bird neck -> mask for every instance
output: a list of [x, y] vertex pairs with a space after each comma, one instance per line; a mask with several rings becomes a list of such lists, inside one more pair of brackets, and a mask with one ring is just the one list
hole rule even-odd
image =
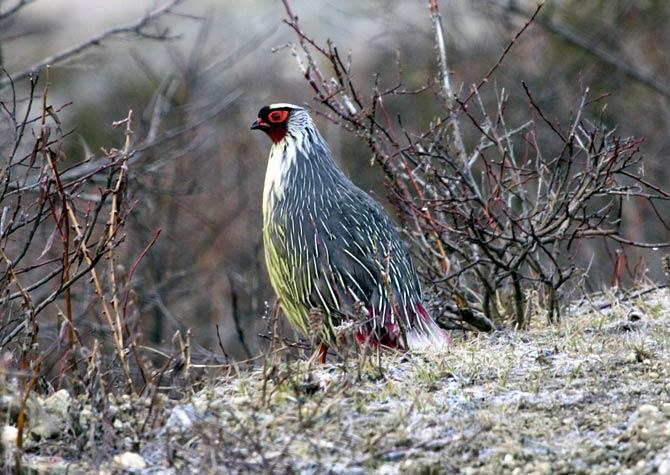
[[284, 201], [290, 201], [294, 205], [300, 207], [310, 202], [316, 202], [321, 197], [332, 193], [337, 186], [346, 185], [349, 181], [334, 161], [330, 150], [316, 128], [306, 128], [297, 132], [289, 130], [285, 138], [272, 146], [270, 153], [265, 180], [263, 199], [264, 218], [268, 219], [273, 209]]

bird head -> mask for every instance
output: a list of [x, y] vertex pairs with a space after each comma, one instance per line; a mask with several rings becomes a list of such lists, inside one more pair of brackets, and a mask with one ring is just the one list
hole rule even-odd
[[288, 132], [295, 132], [304, 127], [309, 118], [309, 116], [303, 108], [295, 105], [282, 103], [265, 106], [259, 110], [257, 119], [251, 125], [251, 130], [261, 130], [269, 136], [273, 143], [277, 143], [284, 139]]

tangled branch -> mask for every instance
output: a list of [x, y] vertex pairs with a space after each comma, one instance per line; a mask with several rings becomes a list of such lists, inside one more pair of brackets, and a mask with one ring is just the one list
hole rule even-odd
[[[602, 97], [592, 98], [585, 87], [572, 119], [564, 124], [553, 123], [524, 84], [530, 117], [516, 125], [508, 123], [509, 96], [504, 89], [495, 90], [495, 103], [487, 105], [480, 92], [538, 14], [542, 5], [533, 12], [488, 72], [463, 99], [454, 94], [449, 81], [443, 26], [436, 1], [428, 2], [435, 33], [437, 64], [434, 87], [408, 92], [401, 81], [385, 89], [377, 75], [372, 86], [372, 96], [366, 100], [352, 80], [351, 60], [344, 62], [332, 41], [320, 46], [303, 30], [288, 1], [284, 0], [287, 19], [299, 42], [291, 50], [307, 83], [315, 93], [316, 112], [363, 139], [386, 174], [390, 197], [397, 208], [408, 239], [412, 240], [426, 281], [432, 284], [438, 314], [451, 315], [452, 322], [491, 329], [490, 321], [510, 320], [516, 327], [528, 326], [530, 315], [542, 308], [549, 322], [559, 321], [561, 313], [560, 297], [567, 287], [575, 288], [584, 271], [578, 266], [587, 243], [597, 239], [625, 247], [667, 247], [669, 243], [647, 243], [634, 241], [625, 236], [621, 217], [625, 199], [634, 199], [653, 207], [655, 202], [668, 199], [667, 193], [640, 175], [639, 139], [618, 137], [605, 123], [590, 118]], [[385, 104], [409, 95], [432, 92], [441, 97], [429, 127], [419, 131], [407, 130], [400, 116], [392, 122]], [[317, 57], [326, 61], [331, 74], [320, 69]], [[474, 145], [468, 150], [465, 146], [465, 133]], [[670, 230], [661, 216], [656, 214], [663, 225]], [[624, 269], [615, 266], [618, 276]]]

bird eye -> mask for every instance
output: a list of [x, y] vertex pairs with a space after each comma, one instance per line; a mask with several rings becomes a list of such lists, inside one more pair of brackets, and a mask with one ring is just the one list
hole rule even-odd
[[284, 121], [287, 117], [288, 115], [288, 111], [282, 110], [278, 110], [270, 113], [268, 117], [270, 122], [275, 123], [280, 123]]

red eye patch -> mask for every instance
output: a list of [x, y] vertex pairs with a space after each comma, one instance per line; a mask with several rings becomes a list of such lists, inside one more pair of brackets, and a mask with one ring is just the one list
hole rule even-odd
[[269, 121], [272, 123], [280, 123], [286, 120], [286, 119], [288, 115], [288, 111], [284, 110], [275, 110], [277, 111], [272, 111], [268, 116]]

